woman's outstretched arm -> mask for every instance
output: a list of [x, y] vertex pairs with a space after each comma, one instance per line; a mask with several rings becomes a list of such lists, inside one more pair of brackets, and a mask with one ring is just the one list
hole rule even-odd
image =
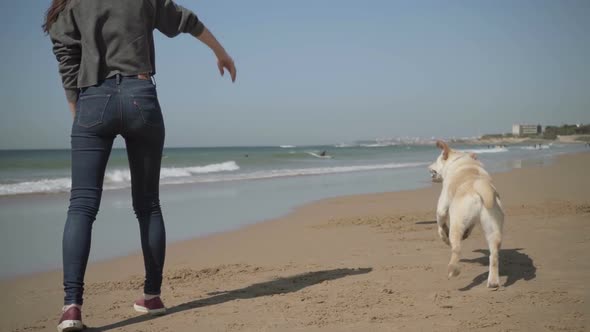
[[211, 32], [205, 27], [201, 34], [197, 38], [206, 45], [213, 51], [216, 56], [218, 60], [217, 64], [221, 75], [224, 76], [224, 67], [229, 72], [233, 83], [235, 81], [237, 72], [233, 60], [227, 53]]
[[182, 33], [189, 33], [205, 44], [213, 51], [217, 58], [217, 64], [221, 75], [223, 76], [225, 68], [230, 74], [232, 81], [235, 81], [236, 75], [236, 69], [233, 60], [214, 36], [199, 19], [195, 13], [177, 4], [172, 0], [156, 0], [156, 18], [155, 27], [164, 34], [169, 37], [174, 37]]

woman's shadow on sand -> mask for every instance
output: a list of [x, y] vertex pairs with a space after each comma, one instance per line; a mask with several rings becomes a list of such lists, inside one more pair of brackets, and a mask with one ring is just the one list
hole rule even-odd
[[[500, 276], [507, 276], [507, 279], [503, 286], [506, 287], [513, 285], [517, 280], [533, 280], [536, 276], [536, 267], [531, 257], [522, 252], [523, 248], [516, 248], [514, 249], [501, 249], [499, 254], [500, 264], [500, 268], [499, 272]], [[489, 250], [479, 249], [473, 251], [483, 254], [483, 256], [473, 259], [462, 259], [461, 262], [472, 263], [476, 263], [485, 266], [489, 266]], [[470, 284], [458, 290], [462, 291], [466, 291], [485, 282], [488, 277], [488, 272], [484, 272], [474, 278]]]
[[[169, 315], [205, 306], [220, 304], [238, 299], [248, 299], [279, 294], [295, 292], [307, 287], [327, 281], [371, 272], [373, 268], [359, 268], [355, 269], [347, 268], [309, 272], [292, 276], [279, 278], [269, 281], [250, 285], [244, 288], [220, 292], [208, 293], [209, 297], [187, 302], [167, 309], [167, 315]], [[100, 327], [87, 327], [84, 331], [105, 331], [118, 328], [158, 318], [147, 315], [142, 315], [111, 324]]]

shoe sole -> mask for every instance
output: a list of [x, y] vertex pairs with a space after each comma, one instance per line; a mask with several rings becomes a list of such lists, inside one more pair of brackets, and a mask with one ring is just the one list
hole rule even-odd
[[135, 311], [142, 313], [146, 313], [153, 316], [162, 315], [166, 313], [166, 308], [154, 309], [149, 309], [145, 307], [134, 304], [133, 308], [134, 306]]
[[77, 320], [66, 320], [62, 322], [57, 326], [57, 331], [60, 332], [69, 332], [82, 331], [84, 327], [81, 321]]

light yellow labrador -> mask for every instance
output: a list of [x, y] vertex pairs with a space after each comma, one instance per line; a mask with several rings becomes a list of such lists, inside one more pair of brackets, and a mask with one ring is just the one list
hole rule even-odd
[[481, 223], [490, 251], [487, 287], [495, 288], [499, 286], [499, 271], [498, 255], [501, 245], [504, 214], [498, 193], [492, 183], [491, 177], [484, 169], [482, 163], [478, 161], [475, 155], [450, 149], [444, 141], [437, 141], [437, 145], [442, 151], [436, 161], [429, 166], [433, 182], [442, 182], [442, 190], [438, 200], [437, 215], [438, 233], [442, 240], [452, 248], [452, 253], [448, 268], [449, 277], [457, 276], [460, 272], [459, 261], [462, 240], [467, 238], [478, 221]]

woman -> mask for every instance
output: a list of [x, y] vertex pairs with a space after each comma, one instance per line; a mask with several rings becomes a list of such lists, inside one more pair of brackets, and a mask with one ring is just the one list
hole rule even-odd
[[144, 296], [135, 302], [134, 307], [137, 311], [152, 314], [163, 314], [165, 309], [160, 297], [165, 251], [165, 231], [159, 200], [159, 176], [165, 132], [163, 120], [152, 75], [156, 74], [153, 35], [154, 28], [171, 38], [181, 33], [189, 33], [211, 48], [216, 56], [221, 76], [227, 69], [235, 82], [236, 70], [232, 59], [194, 13], [176, 4], [171, 0], [53, 0], [48, 10], [43, 28], [51, 37], [68, 103], [74, 119], [71, 135], [72, 159], [72, 182], [70, 203], [63, 237], [64, 307], [57, 331], [82, 331], [81, 307], [83, 303], [84, 276], [90, 249], [91, 229], [99, 208], [105, 169], [115, 136], [120, 135], [125, 139], [131, 176], [133, 208], [138, 219], [145, 267]]

